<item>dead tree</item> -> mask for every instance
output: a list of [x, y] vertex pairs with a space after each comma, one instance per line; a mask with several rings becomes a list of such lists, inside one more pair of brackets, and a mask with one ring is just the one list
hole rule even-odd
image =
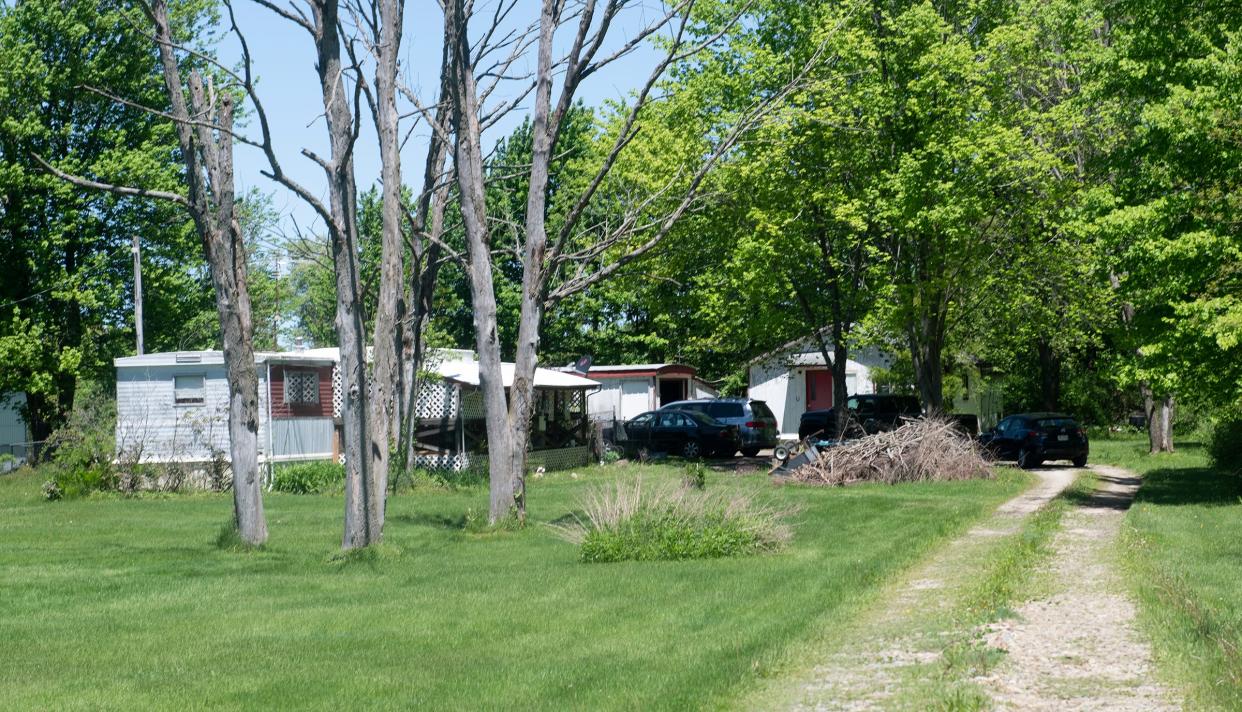
[[[174, 48], [166, 0], [140, 3], [154, 27], [153, 38], [157, 44], [170, 106], [166, 112], [146, 107], [141, 108], [172, 119], [185, 168], [186, 194], [117, 186], [65, 174], [44, 163], [44, 167], [72, 184], [121, 194], [170, 200], [185, 207], [193, 220], [210, 267], [230, 393], [229, 426], [235, 526], [242, 539], [253, 545], [262, 545], [268, 538], [258, 465], [258, 382], [254, 356], [252, 313], [246, 273], [246, 252], [236, 212], [233, 159], [233, 97], [228, 90], [218, 90], [195, 69], [189, 73], [189, 103]], [[120, 97], [113, 98], [134, 106]]]
[[[324, 116], [331, 150], [326, 159], [305, 148], [301, 153], [321, 167], [328, 186], [327, 204], [284, 172], [272, 145], [270, 125], [254, 86], [249, 45], [236, 23], [230, 0], [225, 0], [232, 30], [242, 46], [242, 83], [255, 109], [262, 135], [254, 144], [263, 150], [270, 166], [264, 174], [289, 189], [310, 206], [324, 222], [330, 241], [336, 284], [336, 328], [340, 357], [338, 364], [342, 388], [341, 412], [345, 466], [345, 516], [342, 546], [347, 549], [378, 543], [382, 537], [384, 514], [384, 480], [388, 446], [386, 433], [377, 439], [369, 405], [371, 397], [366, 356], [367, 343], [359, 271], [357, 210], [353, 152], [360, 126], [357, 119], [361, 90], [359, 68], [343, 61], [341, 4], [336, 0], [309, 0], [309, 14], [298, 4], [281, 5], [271, 0], [254, 0], [309, 33], [315, 49]], [[352, 97], [348, 88], [353, 73]]]
[[[371, 401], [371, 419], [378, 441], [381, 435], [397, 446], [398, 461], [386, 467], [394, 492], [400, 473], [412, 466], [415, 448], [414, 404], [417, 392], [417, 378], [423, 359], [423, 335], [430, 316], [434, 288], [441, 262], [439, 248], [448, 189], [445, 172], [449, 136], [441, 90], [431, 111], [422, 105], [416, 93], [399, 82], [398, 53], [401, 41], [403, 2], [396, 0], [351, 1], [348, 7], [374, 70], [373, 84], [358, 78], [374, 119], [382, 166], [382, 241], [379, 303], [374, 325], [374, 363], [372, 373], [375, 397]], [[422, 186], [413, 211], [408, 211], [403, 201], [401, 150], [403, 143], [397, 100], [399, 93], [411, 101], [431, 128]], [[351, 40], [345, 45], [355, 66], [363, 66]], [[442, 53], [441, 88], [446, 74], [443, 67], [448, 53]], [[408, 282], [404, 257], [407, 248], [410, 256]]]
[[368, 3], [354, 2], [348, 5], [356, 28], [374, 63], [374, 85], [368, 85], [361, 72], [361, 64], [350, 42], [345, 43], [357, 73], [356, 81], [367, 98], [377, 133], [381, 162], [381, 259], [378, 303], [373, 325], [373, 359], [368, 413], [371, 481], [367, 489], [368, 511], [377, 513], [379, 529], [370, 533], [375, 542], [381, 538], [389, 469], [388, 459], [397, 421], [395, 410], [398, 404], [405, 321], [403, 216], [400, 117], [397, 106], [399, 53], [401, 42], [404, 4], [402, 0], [372, 0]]
[[[529, 167], [525, 222], [518, 237], [523, 273], [514, 376], [508, 394], [502, 381], [492, 254], [489, 237], [481, 134], [489, 114], [479, 78], [495, 76], [496, 71], [478, 66], [491, 38], [498, 36], [508, 43], [512, 35], [496, 32], [501, 19], [514, 5], [501, 3], [487, 28], [470, 33], [470, 0], [445, 0], [445, 40], [451, 51], [449, 93], [452, 114], [455, 165], [480, 368], [480, 387], [485, 405], [490, 479], [489, 519], [493, 522], [513, 514], [521, 519], [525, 511], [524, 481], [534, 400], [534, 375], [538, 360], [539, 330], [545, 308], [606, 279], [656, 247], [684, 215], [701, 202], [702, 185], [709, 172], [748, 129], [788, 92], [788, 88], [758, 101], [723, 131], [700, 164], [686, 175], [675, 176], [664, 190], [638, 201], [615, 225], [603, 230], [583, 230], [579, 224], [589, 204], [606, 181], [620, 154], [636, 135], [639, 115], [650, 100], [652, 89], [668, 67], [699, 52], [723, 34], [691, 41], [687, 29], [694, 0], [681, 0], [610, 52], [603, 50], [626, 0], [587, 0], [567, 14], [564, 1], [543, 0], [535, 29], [536, 66], [533, 84], [533, 151]], [[561, 224], [550, 233], [547, 223], [547, 192], [550, 168], [564, 119], [583, 80], [662, 30], [666, 32], [665, 52], [624, 112], [615, 140], [586, 188], [573, 200]], [[553, 58], [554, 36], [561, 27], [571, 27], [568, 53], [558, 60]], [[790, 84], [790, 88], [806, 73], [803, 69]], [[559, 95], [553, 96], [553, 83], [559, 83]]]

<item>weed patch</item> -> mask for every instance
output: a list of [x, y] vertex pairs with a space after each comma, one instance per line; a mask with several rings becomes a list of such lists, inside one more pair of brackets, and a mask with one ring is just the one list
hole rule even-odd
[[759, 503], [755, 494], [736, 492], [710, 494], [693, 486], [676, 488], [665, 485], [647, 485], [640, 479], [590, 491], [582, 503], [586, 519], [558, 528], [565, 538], [580, 546], [580, 557], [583, 562], [596, 563], [623, 561], [678, 560], [738, 556], [779, 549], [791, 539], [791, 531], [785, 520], [791, 512]]

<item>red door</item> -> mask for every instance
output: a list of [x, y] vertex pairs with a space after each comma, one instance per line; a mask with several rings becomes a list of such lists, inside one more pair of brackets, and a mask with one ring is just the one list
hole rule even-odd
[[833, 403], [832, 373], [826, 369], [807, 369], [806, 374], [806, 411], [831, 408]]

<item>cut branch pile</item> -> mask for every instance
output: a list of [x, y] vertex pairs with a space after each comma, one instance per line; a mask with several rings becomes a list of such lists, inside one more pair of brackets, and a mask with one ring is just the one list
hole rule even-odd
[[803, 466], [791, 473], [791, 480], [808, 484], [843, 485], [858, 482], [882, 482], [892, 484], [905, 482], [938, 481], [990, 478], [992, 473], [977, 444], [955, 427], [951, 421], [939, 419], [924, 419], [909, 422], [891, 431], [883, 432], [822, 450], [818, 460]]

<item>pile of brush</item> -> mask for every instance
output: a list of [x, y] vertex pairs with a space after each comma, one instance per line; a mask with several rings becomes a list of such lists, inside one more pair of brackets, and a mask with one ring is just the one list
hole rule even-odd
[[882, 482], [892, 484], [906, 482], [960, 480], [992, 477], [992, 473], [979, 447], [972, 438], [962, 432], [950, 420], [929, 418], [907, 422], [893, 430], [872, 435], [821, 450], [819, 459], [795, 470], [790, 476], [793, 481], [810, 484], [843, 485], [858, 482]]

